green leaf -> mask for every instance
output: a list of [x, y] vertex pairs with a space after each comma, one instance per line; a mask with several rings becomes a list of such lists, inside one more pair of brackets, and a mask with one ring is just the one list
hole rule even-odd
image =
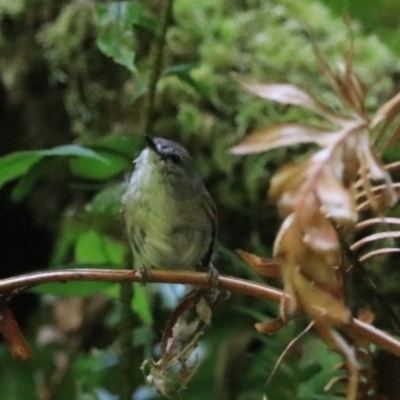
[[24, 174], [44, 157], [57, 156], [74, 156], [95, 159], [102, 163], [106, 163], [107, 161], [101, 157], [94, 151], [78, 145], [63, 145], [47, 150], [25, 151], [15, 152], [0, 158], [0, 188], [4, 186], [4, 184], [17, 178]]
[[41, 155], [30, 152], [16, 152], [9, 155], [4, 156], [0, 158], [0, 188], [6, 183], [17, 178], [25, 173], [43, 157]]
[[70, 169], [74, 175], [87, 179], [91, 179], [100, 181], [107, 180], [129, 169], [131, 163], [125, 157], [115, 154], [100, 150], [98, 152], [102, 157], [102, 159], [107, 161], [106, 163], [97, 159], [79, 158], [70, 160]]
[[114, 136], [110, 135], [99, 139], [89, 145], [97, 151], [102, 149], [107, 150], [111, 152], [117, 153], [125, 156], [130, 160], [144, 147], [144, 136]]
[[96, 159], [101, 162], [106, 163], [107, 161], [93, 150], [84, 147], [79, 145], [73, 144], [64, 145], [49, 149], [34, 151], [32, 152], [43, 156], [74, 156], [87, 158]]
[[103, 235], [101, 235], [93, 230], [91, 230], [79, 236], [76, 242], [75, 251], [75, 259], [78, 264], [98, 264], [114, 266], [122, 266], [126, 248], [125, 246]]
[[12, 200], [16, 202], [22, 201], [29, 193], [38, 180], [48, 169], [50, 163], [42, 159], [31, 167], [26, 173], [22, 176], [14, 187], [11, 194]]
[[132, 29], [134, 24], [139, 24], [142, 16], [143, 8], [141, 4], [137, 2], [127, 1], [113, 2], [107, 4], [101, 4], [96, 7], [97, 19], [97, 23], [100, 32], [97, 38], [97, 46], [102, 53], [111, 58], [117, 63], [125, 67], [132, 72], [136, 72], [136, 68], [134, 64], [135, 57], [135, 53], [133, 49], [134, 37]]
[[[70, 161], [70, 167], [72, 172], [77, 176], [87, 179], [91, 179], [99, 181], [107, 180], [120, 174], [131, 168], [131, 161], [137, 154], [143, 146], [143, 136], [134, 137], [130, 136], [108, 136], [88, 143], [85, 145], [92, 147], [101, 160], [85, 158], [74, 159]], [[102, 160], [106, 162], [99, 162]]]

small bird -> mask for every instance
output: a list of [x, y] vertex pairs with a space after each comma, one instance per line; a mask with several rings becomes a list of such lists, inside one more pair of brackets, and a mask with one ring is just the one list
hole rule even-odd
[[122, 200], [122, 205], [126, 223], [127, 233], [134, 256], [135, 265], [147, 268], [177, 270], [192, 270], [198, 266], [208, 267], [212, 270], [211, 262], [217, 227], [216, 210], [213, 200], [206, 189], [190, 155], [184, 147], [170, 140], [146, 136], [147, 147], [143, 150], [134, 162], [135, 168], [126, 191]]

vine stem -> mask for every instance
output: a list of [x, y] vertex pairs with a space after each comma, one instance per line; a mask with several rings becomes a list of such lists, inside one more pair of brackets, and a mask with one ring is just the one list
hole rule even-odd
[[[132, 308], [132, 302], [134, 294], [133, 285], [128, 282], [122, 282], [120, 286], [120, 296], [121, 312], [119, 324], [119, 333], [118, 337], [120, 354], [119, 355], [119, 367], [120, 373], [119, 380], [119, 390], [120, 400], [131, 400], [135, 387], [135, 381], [133, 377], [141, 365], [137, 365], [137, 357], [135, 357], [135, 350], [133, 346], [133, 338], [135, 326], [138, 326], [138, 317], [134, 312]], [[125, 266], [126, 270], [132, 270], [133, 264], [132, 254], [130, 251], [125, 259]]]
[[[152, 60], [151, 73], [149, 79], [148, 91], [145, 98], [144, 108], [142, 113], [141, 128], [141, 132], [144, 134], [150, 134], [153, 121], [154, 106], [157, 84], [160, 78], [163, 64], [163, 55], [168, 27], [172, 18], [173, 0], [166, 0], [163, 11], [161, 32], [154, 44], [152, 51]], [[163, 4], [164, 0], [161, 1]]]
[[[209, 274], [187, 271], [178, 271], [151, 270], [142, 275], [139, 271], [129, 270], [99, 269], [65, 269], [31, 273], [0, 280], [0, 295], [9, 296], [42, 284], [55, 282], [64, 283], [75, 281], [97, 281], [118, 283], [125, 282], [133, 282], [189, 284], [196, 286], [205, 286], [209, 284]], [[400, 341], [392, 336], [373, 326], [354, 318], [348, 323], [337, 327], [353, 338], [370, 342], [400, 357]], [[220, 287], [227, 290], [252, 296], [276, 302], [280, 302], [284, 294], [279, 290], [265, 284], [250, 281], [230, 276], [220, 275], [219, 279]]]

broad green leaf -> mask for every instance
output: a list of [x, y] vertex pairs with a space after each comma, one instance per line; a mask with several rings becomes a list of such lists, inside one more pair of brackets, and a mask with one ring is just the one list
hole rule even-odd
[[27, 173], [27, 171], [31, 168], [44, 157], [59, 156], [74, 156], [95, 159], [100, 163], [104, 163], [107, 162], [94, 151], [83, 147], [79, 145], [65, 145], [45, 150], [25, 151], [15, 152], [0, 158], [0, 188], [5, 184]]
[[96, 7], [96, 11], [98, 19], [98, 25], [101, 27], [113, 26], [117, 26], [121, 29], [128, 29], [132, 28], [132, 25], [138, 23], [142, 15], [143, 10], [143, 6], [139, 2], [135, 1], [115, 1], [107, 4], [101, 4]]
[[113, 136], [111, 135], [97, 140], [90, 144], [96, 151], [102, 149], [111, 151], [125, 156], [130, 160], [134, 158], [140, 151], [145, 145], [143, 136]]
[[14, 187], [11, 196], [13, 201], [18, 202], [24, 199], [29, 193], [40, 177], [46, 172], [48, 167], [52, 160], [48, 159], [42, 159], [31, 167], [18, 181]]
[[107, 163], [105, 163], [97, 159], [79, 158], [70, 160], [70, 168], [73, 174], [83, 178], [96, 180], [100, 181], [107, 180], [129, 169], [130, 163], [127, 158], [119, 155], [99, 150], [98, 152]]
[[[121, 65], [125, 67], [132, 72], [136, 72], [136, 68], [134, 64], [135, 58], [135, 52], [131, 49], [133, 41], [133, 35], [127, 33], [123, 36], [119, 33], [117, 29], [109, 28], [97, 37], [97, 45], [101, 52], [107, 56], [113, 59], [116, 63]], [[117, 44], [119, 41], [119, 47]]]
[[11, 154], [4, 156], [0, 158], [0, 188], [6, 183], [17, 178], [25, 173], [43, 157], [38, 154], [30, 152], [16, 152]]
[[53, 149], [47, 149], [43, 150], [33, 151], [33, 153], [38, 154], [44, 156], [74, 156], [88, 158], [96, 159], [104, 163], [107, 163], [104, 159], [93, 150], [84, 147], [79, 145], [73, 144], [64, 145], [52, 148]]
[[135, 53], [133, 49], [134, 41], [134, 37], [132, 29], [134, 24], [138, 24], [142, 16], [143, 8], [140, 3], [131, 1], [122, 1], [99, 5], [96, 7], [97, 21], [100, 33], [97, 38], [97, 45], [101, 52], [112, 59], [117, 63], [124, 66], [131, 72], [135, 72], [136, 68], [134, 63], [135, 57]]
[[76, 243], [75, 252], [75, 259], [78, 264], [98, 264], [114, 266], [122, 266], [126, 247], [118, 242], [114, 241], [107, 237], [98, 233], [93, 230], [91, 230], [79, 236]]

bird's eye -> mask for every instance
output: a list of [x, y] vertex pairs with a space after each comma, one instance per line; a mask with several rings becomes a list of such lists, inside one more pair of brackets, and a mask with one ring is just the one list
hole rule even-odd
[[177, 165], [181, 163], [181, 161], [182, 161], [180, 156], [176, 154], [170, 154], [168, 158], [173, 162], [173, 164]]

